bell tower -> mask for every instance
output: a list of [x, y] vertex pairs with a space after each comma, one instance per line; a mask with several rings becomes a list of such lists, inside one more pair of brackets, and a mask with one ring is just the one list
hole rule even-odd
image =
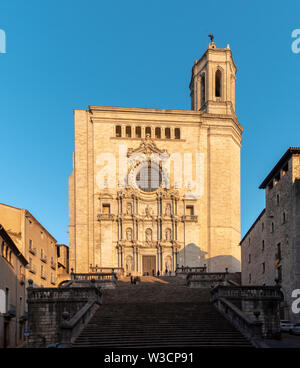
[[212, 35], [210, 35], [211, 40], [206, 51], [200, 59], [195, 61], [192, 70], [192, 75], [190, 84], [191, 108], [193, 110], [206, 112], [206, 113], [231, 115], [235, 113], [235, 87], [236, 73], [237, 69], [235, 65], [229, 45], [225, 48], [217, 48]]

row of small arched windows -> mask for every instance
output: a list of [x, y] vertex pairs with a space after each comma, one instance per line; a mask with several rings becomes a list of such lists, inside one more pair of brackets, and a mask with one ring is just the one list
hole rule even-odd
[[[152, 128], [150, 127], [145, 127], [145, 136], [153, 137], [152, 136], [153, 133], [154, 138], [159, 139], [171, 139], [171, 128], [165, 128], [163, 133], [163, 129], [159, 127], [156, 127], [152, 134]], [[132, 138], [134, 133], [134, 138], [142, 138], [142, 127], [138, 126], [136, 126], [133, 130], [131, 126], [126, 126], [125, 129], [125, 138]], [[122, 127], [119, 125], [117, 125], [115, 131], [115, 136], [118, 137], [122, 137]], [[181, 128], [175, 128], [174, 131], [174, 139], [179, 139], [181, 138], [180, 129]]]

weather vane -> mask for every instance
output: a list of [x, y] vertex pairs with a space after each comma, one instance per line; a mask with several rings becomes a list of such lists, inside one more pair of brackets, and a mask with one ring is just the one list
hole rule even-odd
[[211, 33], [207, 36], [210, 37], [212, 43], [214, 39], [214, 37]]

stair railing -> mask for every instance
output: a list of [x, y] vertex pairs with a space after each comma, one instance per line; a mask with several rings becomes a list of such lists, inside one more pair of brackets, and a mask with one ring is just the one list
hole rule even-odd
[[230, 286], [218, 285], [211, 290], [211, 301], [214, 305], [243, 335], [256, 343], [260, 341], [264, 338], [281, 338], [280, 327], [280, 316], [279, 311], [282, 298], [282, 294], [279, 286]]
[[95, 299], [88, 301], [80, 311], [79, 311], [70, 319], [70, 312], [63, 312], [62, 317], [63, 320], [60, 326], [60, 330], [61, 340], [60, 346], [64, 348], [72, 347], [72, 344], [79, 335], [80, 333], [89, 322], [92, 317], [98, 308], [99, 306], [99, 302], [95, 297]]
[[263, 322], [256, 320], [252, 320], [247, 316], [239, 309], [229, 301], [223, 298], [220, 298], [213, 300], [213, 304], [226, 319], [238, 330], [249, 340], [253, 343], [253, 345], [257, 347], [261, 347], [263, 338], [262, 332], [262, 328]]

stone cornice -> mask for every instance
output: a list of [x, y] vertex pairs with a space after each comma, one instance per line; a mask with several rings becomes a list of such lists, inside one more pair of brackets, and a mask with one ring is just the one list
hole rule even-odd
[[[236, 114], [233, 111], [231, 115], [223, 114], [215, 114], [207, 113], [203, 111], [183, 110], [150, 109], [134, 108], [128, 108], [95, 106], [100, 109], [94, 111], [103, 111], [103, 116], [93, 116], [93, 123], [102, 123], [113, 122], [116, 124], [138, 124], [142, 125], [146, 123], [149, 124], [167, 125], [172, 124], [175, 126], [179, 126], [199, 124], [212, 125], [216, 125], [216, 121], [221, 122], [220, 127], [226, 121], [231, 121], [236, 127], [236, 132], [241, 136], [243, 129], [237, 118]], [[174, 139], [175, 140], [168, 140], [174, 142], [178, 141]], [[128, 140], [132, 140], [134, 138], [127, 138]], [[119, 139], [125, 139], [124, 137]]]

